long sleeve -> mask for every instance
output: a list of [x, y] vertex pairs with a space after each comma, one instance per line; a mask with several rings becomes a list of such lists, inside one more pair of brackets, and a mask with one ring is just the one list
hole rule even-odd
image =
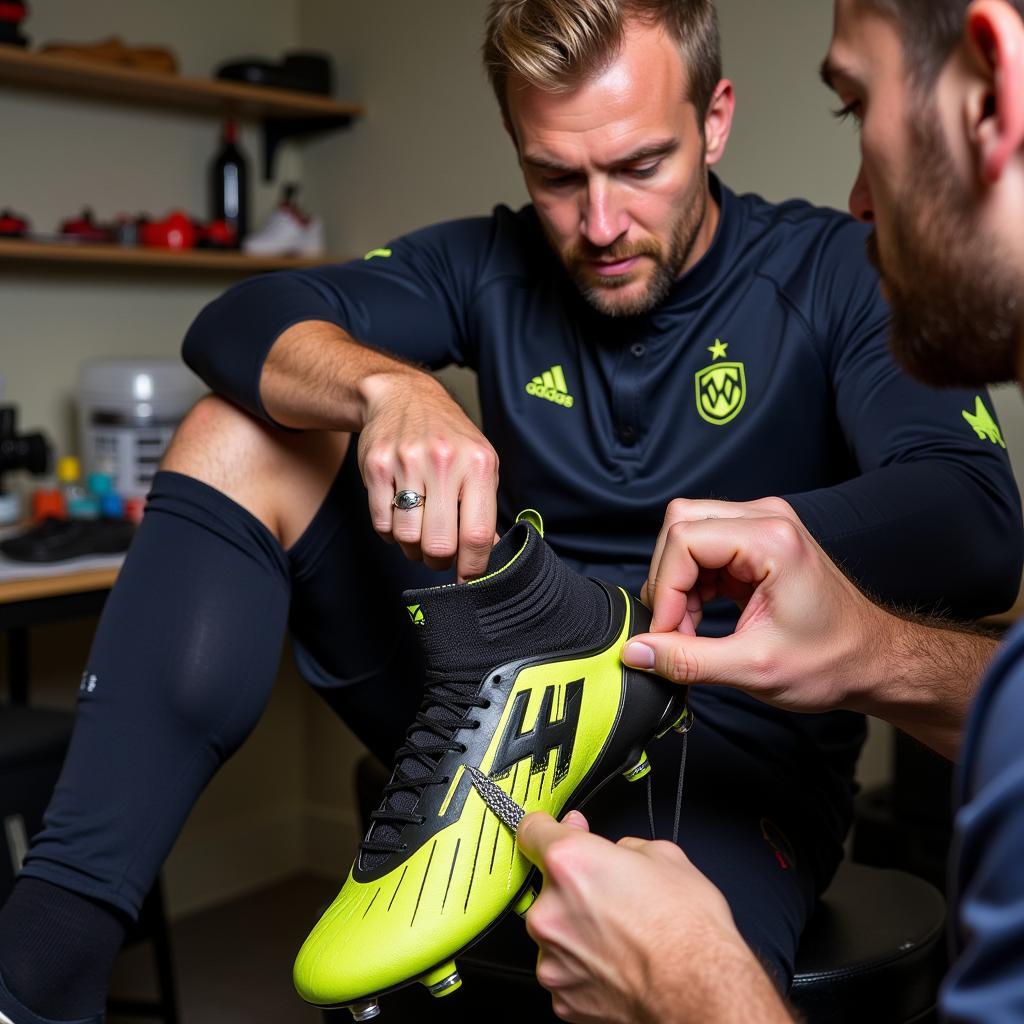
[[486, 253], [491, 221], [478, 217], [427, 228], [393, 241], [360, 260], [302, 271], [279, 272], [248, 279], [235, 286], [204, 308], [190, 327], [183, 344], [183, 360], [215, 391], [263, 420], [273, 422], [260, 399], [260, 379], [265, 360], [276, 339], [291, 326], [306, 321], [325, 321], [343, 328], [358, 341], [432, 368], [472, 362], [464, 320], [481, 255]]
[[991, 412], [991, 400], [986, 391], [929, 388], [911, 379], [898, 368], [888, 349], [888, 309], [878, 293], [877, 279], [863, 257], [864, 228], [848, 222], [825, 241], [814, 288], [813, 317], [817, 335], [828, 342], [823, 357], [831, 377], [837, 421], [858, 475], [832, 486], [786, 497], [811, 531], [838, 564], [869, 591], [888, 602], [922, 611], [973, 617], [1006, 609], [1017, 595], [1024, 555], [1020, 498], [1001, 437], [976, 429], [972, 421], [980, 403]]

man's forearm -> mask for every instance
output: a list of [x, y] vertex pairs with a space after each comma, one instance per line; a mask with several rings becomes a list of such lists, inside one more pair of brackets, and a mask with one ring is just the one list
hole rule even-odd
[[365, 424], [368, 406], [384, 383], [393, 384], [404, 376], [410, 385], [430, 385], [434, 381], [428, 374], [401, 360], [360, 344], [339, 326], [321, 321], [306, 321], [287, 328], [275, 342], [264, 363], [260, 380], [260, 396], [267, 413], [280, 424], [293, 428], [360, 431]]
[[906, 619], [880, 610], [872, 654], [865, 667], [863, 691], [852, 695], [847, 705], [852, 709], [883, 719], [949, 759], [956, 760], [970, 706], [982, 676], [998, 647], [998, 641], [989, 635], [954, 626], [939, 620]]
[[[701, 1024], [707, 1020], [719, 1024], [793, 1024], [797, 1019], [787, 1008], [764, 970], [746, 946], [737, 937], [737, 941], [720, 946], [712, 940], [706, 946], [699, 970], [690, 969], [684, 972], [686, 980], [685, 990], [677, 984], [667, 984], [652, 1000], [646, 1018], [647, 1024]], [[671, 950], [666, 950], [666, 961], [671, 964]]]

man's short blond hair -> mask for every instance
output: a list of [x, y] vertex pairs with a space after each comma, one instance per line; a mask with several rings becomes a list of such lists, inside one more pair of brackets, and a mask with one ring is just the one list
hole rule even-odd
[[701, 125], [722, 73], [720, 34], [714, 0], [490, 0], [483, 51], [484, 62], [504, 116], [508, 118], [507, 85], [510, 77], [517, 77], [538, 88], [552, 92], [568, 91], [607, 66], [620, 51], [626, 20], [634, 18], [662, 26], [679, 47], [688, 74], [689, 100], [695, 105]]

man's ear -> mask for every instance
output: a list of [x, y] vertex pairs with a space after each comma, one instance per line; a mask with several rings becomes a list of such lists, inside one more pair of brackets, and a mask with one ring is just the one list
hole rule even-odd
[[1012, 156], [1024, 147], [1024, 22], [1014, 8], [1003, 0], [974, 0], [967, 9], [965, 24], [965, 38], [971, 58], [988, 85], [970, 114], [970, 128], [977, 147], [981, 173], [984, 180], [991, 184], [999, 180]]
[[731, 130], [735, 103], [734, 89], [731, 82], [723, 78], [717, 86], [708, 107], [704, 122], [704, 133], [706, 148], [705, 161], [708, 166], [716, 165], [724, 154]]

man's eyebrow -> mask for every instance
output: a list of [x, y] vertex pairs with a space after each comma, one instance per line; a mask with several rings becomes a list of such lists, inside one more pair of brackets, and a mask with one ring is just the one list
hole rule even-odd
[[614, 166], [643, 162], [643, 161], [668, 155], [676, 150], [679, 146], [679, 139], [668, 139], [652, 143], [642, 147], [623, 158], [614, 162]]
[[819, 73], [821, 80], [826, 87], [834, 91], [834, 82], [835, 72], [829, 58], [827, 56], [822, 62], [820, 66]]
[[524, 154], [522, 159], [524, 163], [538, 169], [564, 174], [571, 173], [576, 169], [545, 157]]
[[[603, 169], [627, 165], [665, 156], [675, 151], [680, 144], [678, 139], [667, 139], [646, 145], [606, 165], [597, 165]], [[563, 174], [575, 173], [578, 169], [541, 155], [524, 154], [522, 162], [538, 169]]]

